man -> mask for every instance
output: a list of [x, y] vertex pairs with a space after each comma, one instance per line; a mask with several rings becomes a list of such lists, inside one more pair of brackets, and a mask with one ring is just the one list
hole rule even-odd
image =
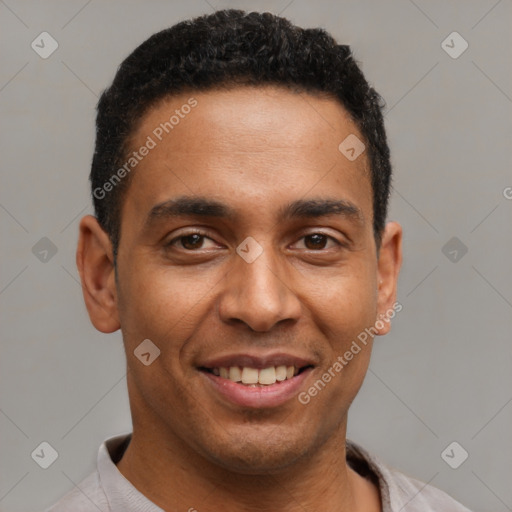
[[323, 30], [303, 30], [274, 15], [227, 10], [182, 23], [152, 36], [126, 59], [98, 104], [97, 135], [91, 178], [96, 217], [87, 216], [81, 220], [77, 262], [91, 322], [103, 333], [122, 330], [127, 360], [127, 379], [134, 433], [109, 439], [99, 448], [98, 469], [50, 511], [317, 511], [468, 511], [445, 493], [395, 472], [346, 439], [347, 414], [368, 369], [373, 337], [389, 332], [391, 319], [401, 307], [395, 296], [401, 257], [401, 227], [386, 220], [391, 167], [378, 94], [368, 85], [346, 46], [340, 46]]

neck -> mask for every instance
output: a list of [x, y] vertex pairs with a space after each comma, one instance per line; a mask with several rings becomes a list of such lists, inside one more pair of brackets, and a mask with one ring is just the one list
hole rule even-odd
[[335, 512], [380, 511], [380, 499], [378, 489], [350, 468], [346, 462], [345, 437], [345, 425], [339, 435], [325, 443], [322, 450], [294, 465], [276, 472], [260, 474], [240, 474], [212, 463], [181, 443], [173, 441], [169, 435], [161, 436], [154, 427], [147, 430], [138, 430], [134, 421], [134, 430], [131, 441], [122, 459], [117, 465], [118, 469], [141, 493], [164, 510], [181, 510], [219, 512], [237, 511], [258, 512], [269, 510], [284, 512], [300, 510], [322, 510]]

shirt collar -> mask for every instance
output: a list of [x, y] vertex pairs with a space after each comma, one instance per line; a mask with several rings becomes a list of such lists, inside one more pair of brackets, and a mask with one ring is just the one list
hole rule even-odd
[[165, 511], [153, 503], [132, 485], [119, 470], [114, 462], [120, 460], [127, 446], [131, 439], [131, 433], [116, 436], [108, 439], [100, 447], [97, 460], [97, 466], [99, 475], [111, 512], [163, 512]]

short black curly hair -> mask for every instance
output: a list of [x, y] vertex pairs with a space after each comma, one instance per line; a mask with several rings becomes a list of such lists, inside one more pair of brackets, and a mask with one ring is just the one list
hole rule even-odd
[[103, 92], [97, 107], [96, 142], [90, 177], [95, 212], [99, 223], [111, 239], [115, 257], [119, 246], [122, 201], [130, 180], [128, 175], [106, 193], [103, 187], [126, 160], [131, 138], [145, 113], [160, 100], [179, 93], [245, 85], [280, 85], [299, 92], [322, 93], [338, 100], [354, 121], [363, 136], [371, 171], [371, 181], [373, 193], [373, 228], [378, 247], [385, 223], [391, 176], [391, 163], [382, 114], [383, 104], [381, 97], [368, 83], [353, 57], [349, 45], [340, 45], [323, 29], [305, 29], [295, 26], [286, 19], [272, 14], [229, 9], [182, 22], [153, 35], [133, 51], [121, 64], [110, 87]]

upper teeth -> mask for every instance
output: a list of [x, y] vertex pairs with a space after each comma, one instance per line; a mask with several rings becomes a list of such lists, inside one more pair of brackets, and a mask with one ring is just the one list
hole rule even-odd
[[215, 375], [219, 375], [234, 382], [240, 382], [244, 384], [251, 385], [259, 384], [264, 385], [271, 385], [279, 381], [283, 381], [291, 378], [298, 373], [298, 369], [294, 366], [287, 366], [283, 365], [278, 367], [273, 366], [263, 369], [259, 369], [248, 367], [237, 367], [239, 366], [214, 368], [211, 370]]

